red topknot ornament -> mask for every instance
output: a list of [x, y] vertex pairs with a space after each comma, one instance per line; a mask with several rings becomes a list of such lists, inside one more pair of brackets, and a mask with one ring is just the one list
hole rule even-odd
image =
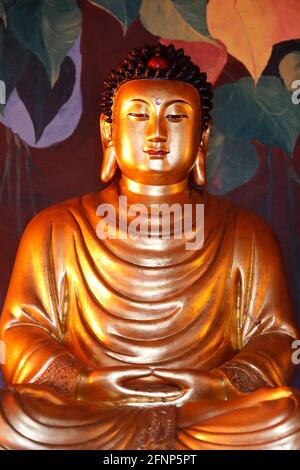
[[164, 69], [168, 68], [169, 65], [167, 60], [159, 55], [156, 55], [149, 60], [148, 65], [149, 68], [160, 69]]

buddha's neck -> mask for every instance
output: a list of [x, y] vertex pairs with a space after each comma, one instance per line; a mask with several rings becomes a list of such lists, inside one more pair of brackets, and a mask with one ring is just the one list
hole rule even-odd
[[176, 194], [185, 192], [189, 187], [189, 183], [187, 178], [179, 182], [171, 184], [161, 185], [152, 185], [144, 184], [134, 181], [123, 175], [122, 176], [119, 182], [120, 189], [123, 194], [132, 193], [143, 196], [168, 196]]

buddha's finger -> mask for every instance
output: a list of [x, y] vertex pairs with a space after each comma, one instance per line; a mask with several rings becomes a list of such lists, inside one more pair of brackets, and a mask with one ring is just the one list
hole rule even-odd
[[162, 391], [137, 390], [132, 388], [128, 388], [124, 386], [119, 386], [118, 389], [121, 393], [129, 397], [133, 397], [137, 398], [139, 397], [144, 398], [142, 397], [148, 398], [159, 399], [164, 400], [176, 398], [179, 398], [186, 392], [181, 389], [182, 390]]
[[116, 382], [121, 382], [136, 378], [140, 378], [149, 376], [153, 374], [153, 373], [152, 369], [143, 367], [139, 368], [135, 368], [123, 370], [119, 369], [115, 374], [116, 378]]
[[179, 397], [175, 399], [171, 399], [167, 400], [163, 398], [149, 399], [146, 398], [148, 397], [130, 397], [132, 398], [127, 398], [123, 400], [119, 400], [115, 403], [117, 406], [124, 407], [128, 406], [146, 408], [144, 407], [148, 407], [152, 408], [154, 407], [177, 406], [181, 404], [182, 404], [183, 398], [184, 397]]
[[162, 369], [154, 369], [153, 371], [153, 375], [157, 377], [171, 380], [175, 383], [182, 386], [189, 386], [191, 383], [191, 377], [189, 372], [184, 370]]

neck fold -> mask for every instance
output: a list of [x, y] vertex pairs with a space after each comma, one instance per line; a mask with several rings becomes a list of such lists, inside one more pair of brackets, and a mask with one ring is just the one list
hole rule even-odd
[[166, 185], [150, 185], [144, 184], [134, 181], [123, 175], [122, 176], [119, 183], [122, 194], [123, 193], [131, 192], [132, 193], [148, 196], [157, 196], [172, 195], [177, 193], [181, 193], [188, 189], [189, 186], [187, 178], [177, 183]]

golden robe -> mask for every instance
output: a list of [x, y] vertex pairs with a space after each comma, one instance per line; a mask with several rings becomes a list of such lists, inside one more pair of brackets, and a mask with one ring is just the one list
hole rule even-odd
[[[291, 343], [298, 335], [285, 278], [282, 258], [276, 239], [268, 225], [251, 212], [209, 195], [191, 191], [189, 200], [193, 203], [204, 203], [205, 219], [204, 247], [197, 250], [185, 250], [186, 238], [157, 241], [145, 237], [134, 241], [120, 238], [99, 240], [96, 233], [99, 216], [95, 215], [99, 203], [113, 203], [118, 211], [119, 186], [117, 181], [101, 192], [70, 200], [47, 209], [36, 216], [27, 227], [20, 244], [1, 320], [1, 338], [7, 346], [7, 363], [3, 367], [6, 383], [13, 386], [0, 393], [0, 446], [9, 449], [161, 449], [245, 449], [300, 449], [300, 427], [299, 394], [286, 386], [293, 372]], [[174, 369], [197, 369], [222, 375], [241, 394], [240, 398], [224, 400], [208, 400], [190, 404], [195, 423], [187, 426], [177, 422], [178, 409], [171, 406], [149, 409], [126, 407], [121, 408], [105, 403], [98, 406], [74, 400], [69, 397], [79, 372], [115, 365], [138, 365]]]

